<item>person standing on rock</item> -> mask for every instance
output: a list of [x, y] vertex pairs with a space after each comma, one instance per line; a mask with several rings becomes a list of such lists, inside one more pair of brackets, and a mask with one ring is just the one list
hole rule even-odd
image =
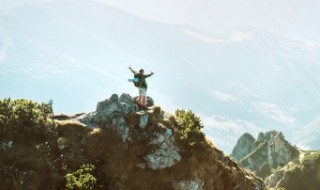
[[[136, 88], [137, 86], [139, 90], [139, 94], [138, 103], [139, 105], [146, 106], [146, 99], [147, 85], [146, 78], [147, 78], [153, 75], [155, 73], [151, 72], [150, 74], [144, 74], [144, 70], [142, 69], [139, 70], [139, 73], [135, 71], [130, 67], [129, 68], [134, 75], [135, 78], [134, 81]], [[137, 79], [139, 80], [135, 81], [135, 79]]]

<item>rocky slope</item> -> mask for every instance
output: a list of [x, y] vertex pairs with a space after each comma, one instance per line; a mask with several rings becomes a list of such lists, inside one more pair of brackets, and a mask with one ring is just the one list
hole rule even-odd
[[309, 190], [318, 190], [320, 186], [320, 151], [301, 151], [302, 156], [299, 162], [291, 162], [285, 166], [274, 171], [270, 176], [266, 178], [265, 183], [270, 187], [276, 187], [274, 188], [283, 187], [289, 190], [302, 190], [300, 189]]
[[286, 140], [281, 132], [273, 131], [265, 133], [260, 133], [257, 140], [254, 137], [247, 133], [241, 136], [233, 150], [231, 156], [235, 159], [244, 167], [254, 172], [258, 176], [264, 179], [267, 186], [271, 188], [278, 188], [283, 187], [289, 190], [300, 190], [298, 189], [314, 190], [318, 188], [320, 184], [320, 154], [316, 151], [307, 151], [301, 150], [294, 146], [293, 146]]
[[[65, 174], [75, 172], [84, 164], [92, 164], [95, 169], [92, 175], [96, 178], [94, 189], [127, 190], [137, 189], [182, 190], [266, 190], [265, 185], [259, 178], [244, 169], [200, 135], [195, 135], [202, 143], [195, 142], [185, 143], [183, 134], [192, 134], [183, 132], [183, 125], [193, 125], [196, 121], [180, 122], [178, 118], [163, 111], [160, 107], [154, 106], [149, 111], [140, 111], [130, 95], [122, 94], [121, 96], [113, 95], [108, 99], [98, 103], [96, 111], [91, 113], [75, 115], [71, 117], [64, 115], [53, 116], [49, 119], [35, 108], [29, 109], [33, 105], [29, 101], [24, 108], [8, 106], [8, 101], [1, 102], [2, 106], [0, 112], [0, 139], [1, 143], [0, 150], [0, 177], [1, 189], [65, 189], [66, 183]], [[90, 170], [84, 169], [79, 172], [84, 172]], [[35, 119], [27, 119], [36, 115]], [[13, 118], [13, 114], [18, 116]], [[7, 120], [2, 118], [12, 118]]]

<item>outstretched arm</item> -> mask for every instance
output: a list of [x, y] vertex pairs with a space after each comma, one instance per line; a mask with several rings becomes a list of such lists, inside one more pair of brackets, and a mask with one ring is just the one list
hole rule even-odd
[[129, 67], [130, 71], [134, 74], [138, 73], [131, 68], [131, 67]]
[[147, 78], [153, 75], [155, 73], [151, 72], [150, 74], [146, 75], [145, 74], [145, 78]]

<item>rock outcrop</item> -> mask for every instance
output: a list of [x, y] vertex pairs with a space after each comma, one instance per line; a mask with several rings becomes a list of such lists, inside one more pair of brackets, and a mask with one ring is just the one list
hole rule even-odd
[[[131, 96], [127, 94], [123, 94], [119, 97], [114, 94], [111, 98], [104, 101], [98, 103], [97, 109], [95, 113], [90, 113], [79, 118], [78, 117], [78, 121], [82, 122], [87, 125], [94, 128], [100, 127], [105, 128], [116, 130], [121, 136], [124, 142], [128, 141], [132, 141], [133, 128], [137, 126], [142, 129], [145, 129], [148, 123], [148, 112], [144, 111], [140, 111], [135, 101]], [[154, 170], [168, 168], [174, 165], [178, 161], [180, 161], [181, 157], [179, 154], [179, 150], [176, 144], [173, 136], [172, 129], [162, 126], [163, 131], [155, 131], [150, 137], [150, 141], [148, 145], [156, 146], [159, 148], [150, 153], [144, 156], [145, 163], [139, 163], [139, 167], [154, 169]], [[153, 104], [153, 100], [148, 96], [148, 102], [152, 102], [149, 104]], [[149, 135], [143, 133], [140, 135]], [[158, 113], [159, 115], [162, 113]]]
[[178, 182], [174, 182], [173, 185], [173, 189], [176, 190], [202, 190], [203, 188], [204, 182], [201, 180], [197, 178], [196, 179], [188, 180], [183, 180]]
[[164, 133], [158, 133], [158, 132], [154, 134], [155, 137], [151, 140], [150, 145], [155, 145], [159, 147], [159, 148], [145, 156], [144, 158], [147, 162], [147, 166], [152, 169], [155, 170], [167, 168], [174, 166], [177, 162], [181, 160], [181, 157], [179, 153], [179, 148], [176, 146], [174, 136], [173, 138], [172, 130], [167, 128], [166, 128]]
[[[147, 96], [146, 99], [146, 106], [149, 107], [150, 107], [154, 106], [154, 100], [149, 96]], [[138, 96], [137, 96], [133, 98], [134, 102], [138, 103]]]
[[[129, 113], [136, 113], [139, 109], [133, 100], [131, 96], [127, 94], [123, 94], [119, 97], [118, 95], [114, 94], [108, 99], [98, 103], [97, 107], [95, 112], [83, 115], [79, 118], [76, 119], [83, 123], [92, 128], [96, 128], [97, 127], [115, 129], [121, 136], [124, 142], [130, 140], [130, 130], [125, 118]], [[143, 115], [138, 115], [140, 121], [140, 116]]]

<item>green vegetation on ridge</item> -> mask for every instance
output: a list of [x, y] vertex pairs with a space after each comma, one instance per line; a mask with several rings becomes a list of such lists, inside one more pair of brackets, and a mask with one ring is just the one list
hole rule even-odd
[[94, 169], [95, 171], [95, 166], [91, 164], [83, 164], [80, 168], [80, 169], [74, 172], [67, 174], [66, 177], [67, 182], [66, 187], [67, 190], [92, 190], [97, 182], [97, 180], [93, 175]]
[[201, 122], [200, 117], [196, 116], [191, 110], [187, 111], [178, 109], [175, 113], [181, 128], [181, 134], [180, 138], [183, 142], [191, 147], [193, 147], [202, 146], [206, 144], [205, 140], [205, 136], [203, 132], [201, 131], [204, 126], [203, 126]]
[[47, 119], [50, 114], [52, 114], [52, 109], [50, 105], [42, 103], [41, 104], [28, 100], [19, 99], [17, 100], [5, 99], [0, 101], [0, 138], [2, 141], [11, 140], [20, 140], [18, 137], [17, 139], [14, 132], [19, 131], [26, 135], [30, 135], [31, 132], [33, 135], [37, 134], [37, 136], [41, 138], [43, 134], [43, 127], [48, 125]]
[[[302, 151], [304, 152], [304, 156], [301, 163], [295, 163], [297, 164], [291, 163], [291, 164], [279, 169], [274, 172], [275, 176], [280, 175], [282, 175], [282, 179], [277, 183], [277, 187], [284, 187], [289, 190], [299, 190], [303, 189], [310, 190], [317, 190], [320, 185], [320, 151]], [[269, 179], [266, 180], [269, 181]]]

